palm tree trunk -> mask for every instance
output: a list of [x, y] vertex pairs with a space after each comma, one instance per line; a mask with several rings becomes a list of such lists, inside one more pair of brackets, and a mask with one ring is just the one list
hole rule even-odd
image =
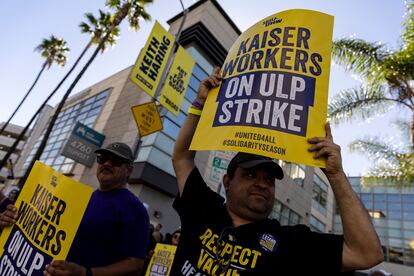
[[51, 133], [59, 114], [61, 111], [67, 99], [74, 88], [88, 68], [94, 60], [99, 52], [103, 47], [104, 44], [107, 40], [111, 34], [115, 26], [113, 26], [106, 35], [101, 41], [91, 57], [78, 74], [62, 98], [53, 115], [47, 129], [39, 146], [31, 162], [24, 175], [19, 182], [19, 187], [22, 188], [36, 161], [39, 160], [46, 146], [47, 141]]
[[7, 161], [13, 152], [16, 150], [17, 146], [24, 136], [35, 119], [40, 113], [43, 108], [47, 103], [54, 95], [58, 90], [61, 86], [71, 74], [92, 44], [91, 40], [86, 46], [71, 68], [66, 74], [55, 88], [44, 101], [33, 116], [32, 117], [18, 137], [13, 144], [2, 160], [0, 164], [0, 170], [6, 165]]
[[411, 141], [411, 146], [413, 150], [414, 148], [414, 110], [413, 112], [410, 131]]
[[8, 125], [16, 113], [29, 95], [38, 81], [43, 72], [46, 67], [47, 63], [45, 62], [42, 66], [40, 71], [35, 79], [33, 83], [23, 98], [14, 111], [7, 121], [8, 122], [5, 122], [0, 131], [0, 135], [1, 135]]

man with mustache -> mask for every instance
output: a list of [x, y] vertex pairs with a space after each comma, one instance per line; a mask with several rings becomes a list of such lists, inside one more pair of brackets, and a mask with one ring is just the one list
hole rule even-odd
[[[99, 188], [93, 192], [82, 220], [66, 260], [55, 260], [47, 266], [44, 275], [74, 275], [78, 276], [121, 275], [139, 275], [143, 267], [148, 239], [149, 223], [149, 218], [145, 208], [138, 198], [131, 192], [127, 188], [128, 179], [132, 172], [134, 159], [130, 147], [123, 143], [113, 143], [96, 151], [98, 165], [96, 175], [99, 182]], [[0, 217], [0, 227], [10, 226], [16, 222], [17, 216], [17, 210], [13, 205], [9, 205], [7, 210]]]
[[284, 175], [281, 167], [270, 158], [247, 153], [237, 153], [230, 162], [223, 180], [227, 201], [209, 188], [203, 180], [194, 162], [195, 152], [189, 149], [204, 103], [211, 88], [219, 86], [222, 79], [219, 68], [215, 68], [214, 74], [201, 82], [196, 99], [189, 110], [189, 114], [178, 136], [174, 149], [173, 162], [179, 189], [179, 193], [173, 205], [180, 217], [182, 222], [180, 242], [177, 249], [171, 274], [177, 275], [337, 275], [341, 272], [372, 267], [384, 259], [380, 243], [368, 214], [351, 187], [343, 170], [339, 145], [334, 144], [329, 124], [325, 126], [326, 137], [315, 137], [308, 140], [310, 144], [309, 151], [315, 153], [315, 158], [325, 158], [326, 164], [325, 173], [333, 190], [341, 215], [345, 235], [336, 235], [312, 232], [306, 225], [281, 226], [278, 221], [267, 218], [273, 208], [275, 193], [275, 181], [282, 179]]

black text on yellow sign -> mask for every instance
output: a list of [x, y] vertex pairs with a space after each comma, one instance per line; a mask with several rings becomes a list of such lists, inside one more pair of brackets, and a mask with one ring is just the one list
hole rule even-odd
[[139, 55], [131, 76], [131, 80], [152, 97], [154, 97], [156, 91], [160, 81], [161, 77], [174, 44], [174, 37], [170, 34], [156, 21], [149, 38], [147, 41], [145, 46]]
[[163, 129], [163, 127], [159, 112], [155, 102], [151, 102], [139, 105], [131, 107], [131, 109], [135, 120], [141, 137], [148, 135]]
[[281, 12], [270, 16], [258, 22], [241, 34], [232, 46], [222, 67], [223, 80], [220, 87], [209, 92], [199, 123], [190, 147], [191, 150], [226, 150], [248, 152], [287, 161], [318, 167], [325, 167], [325, 160], [315, 158], [308, 150], [307, 138], [324, 136], [326, 119], [333, 25], [333, 17], [316, 11], [296, 9]]
[[186, 89], [188, 85], [190, 79], [191, 73], [195, 63], [194, 59], [186, 52], [184, 48], [180, 46], [177, 51], [170, 69], [161, 94], [159, 98], [159, 102], [175, 115], [177, 116], [179, 112], [182, 102], [184, 98]]
[[19, 215], [15, 226], [4, 229], [0, 239], [0, 275], [43, 275], [44, 267], [54, 259], [65, 259], [67, 255], [91, 195], [92, 188], [77, 182], [61, 174], [49, 167], [37, 161], [34, 166], [15, 204]]

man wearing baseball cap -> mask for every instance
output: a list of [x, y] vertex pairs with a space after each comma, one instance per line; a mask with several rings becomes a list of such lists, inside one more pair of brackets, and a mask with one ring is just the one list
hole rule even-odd
[[[127, 189], [127, 181], [132, 172], [133, 155], [129, 146], [123, 143], [116, 142], [95, 151], [98, 165], [96, 175], [99, 182], [99, 188], [93, 192], [82, 220], [66, 260], [55, 260], [46, 267], [45, 275], [79, 275], [83, 276], [116, 275], [139, 275], [142, 269], [146, 254], [146, 248], [148, 240], [149, 218], [145, 208], [138, 198]], [[7, 211], [0, 217], [0, 226], [7, 226], [12, 224], [13, 220], [17, 215], [14, 208]]]
[[195, 152], [189, 149], [205, 100], [210, 89], [218, 86], [222, 78], [217, 67], [213, 74], [201, 82], [196, 99], [178, 136], [173, 153], [173, 163], [180, 192], [173, 205], [181, 219], [181, 236], [174, 260], [171, 275], [337, 275], [344, 271], [369, 268], [382, 261], [383, 256], [380, 244], [367, 212], [353, 191], [342, 168], [340, 149], [333, 141], [329, 124], [326, 125], [326, 137], [317, 137], [307, 140], [310, 144], [309, 151], [315, 153], [315, 158], [323, 158], [327, 161], [324, 171], [332, 187], [340, 212], [344, 228], [344, 235], [337, 235], [312, 232], [307, 225], [281, 226], [277, 220], [267, 219], [273, 208], [275, 193], [275, 181], [282, 179], [284, 175], [281, 167], [270, 158], [248, 153], [237, 153], [228, 166], [227, 172], [222, 179], [226, 194], [226, 201], [207, 186], [194, 163]]

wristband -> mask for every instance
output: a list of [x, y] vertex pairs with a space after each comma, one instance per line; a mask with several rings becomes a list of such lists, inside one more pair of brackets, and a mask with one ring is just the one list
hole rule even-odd
[[86, 275], [84, 276], [93, 276], [93, 273], [90, 267], [86, 267]]
[[195, 116], [200, 116], [202, 112], [202, 110], [191, 107], [189, 107], [188, 112], [190, 114], [197, 115]]
[[192, 106], [200, 110], [204, 109], [203, 108], [203, 104], [201, 104], [197, 101], [195, 99], [192, 103]]

